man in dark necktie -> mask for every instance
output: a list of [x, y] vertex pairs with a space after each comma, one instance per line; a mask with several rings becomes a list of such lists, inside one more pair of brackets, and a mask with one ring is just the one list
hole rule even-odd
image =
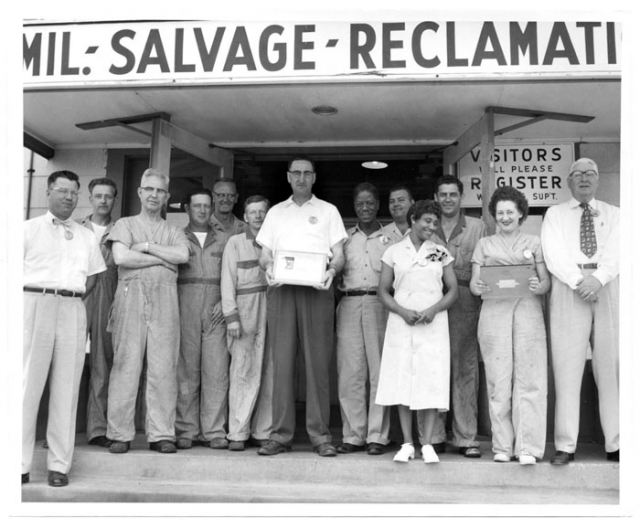
[[579, 430], [580, 390], [589, 343], [591, 345], [593, 371], [598, 390], [600, 416], [608, 460], [619, 461], [619, 218], [619, 208], [595, 199], [599, 178], [598, 166], [590, 158], [581, 158], [571, 165], [568, 182], [572, 197], [569, 201], [549, 208], [544, 219], [541, 236], [545, 259], [552, 276], [552, 288], [550, 300], [550, 324], [552, 356], [556, 396], [554, 436], [556, 451], [550, 462], [555, 465], [565, 465], [574, 458]]

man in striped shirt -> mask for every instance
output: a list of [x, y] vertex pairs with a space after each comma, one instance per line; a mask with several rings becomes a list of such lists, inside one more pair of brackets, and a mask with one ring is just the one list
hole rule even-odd
[[231, 357], [229, 372], [229, 450], [244, 451], [246, 441], [251, 439], [260, 446], [269, 441], [272, 420], [271, 401], [273, 382], [273, 364], [266, 347], [266, 318], [267, 282], [265, 274], [259, 265], [260, 247], [255, 241], [270, 205], [268, 199], [255, 194], [245, 201], [244, 221], [249, 225], [247, 231], [230, 238], [224, 250], [222, 266], [222, 309], [227, 325], [228, 350]]

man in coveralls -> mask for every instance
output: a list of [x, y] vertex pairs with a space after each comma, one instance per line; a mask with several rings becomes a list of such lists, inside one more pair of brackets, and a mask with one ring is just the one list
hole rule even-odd
[[86, 294], [84, 301], [87, 311], [87, 329], [90, 341], [90, 380], [87, 410], [87, 424], [86, 433], [89, 444], [107, 448], [111, 445], [106, 436], [107, 426], [107, 406], [109, 377], [113, 361], [112, 335], [107, 331], [109, 311], [114, 298], [118, 280], [117, 269], [110, 246], [106, 241], [114, 224], [111, 216], [117, 197], [116, 182], [107, 178], [93, 179], [89, 184], [89, 201], [92, 207], [92, 213], [78, 222], [94, 233], [108, 270], [97, 275], [96, 283], [93, 289]]
[[[343, 443], [336, 449], [340, 453], [351, 453], [365, 449], [365, 441], [368, 455], [384, 454], [384, 446], [389, 443], [390, 407], [376, 405], [375, 400], [387, 320], [387, 310], [378, 299], [377, 290], [381, 267], [381, 258], [384, 252], [391, 244], [390, 238], [382, 233], [382, 226], [377, 219], [379, 201], [377, 188], [369, 183], [360, 183], [354, 190], [354, 207], [358, 220], [357, 225], [347, 231], [348, 237], [344, 245], [345, 263], [339, 287], [343, 294], [337, 309], [337, 354], [338, 390], [343, 426]], [[367, 398], [367, 378], [369, 382], [369, 398]]]
[[118, 219], [108, 237], [118, 269], [118, 285], [109, 320], [109, 330], [113, 333], [114, 360], [109, 383], [107, 437], [111, 442], [110, 453], [126, 453], [135, 435], [134, 419], [136, 399], [143, 364], [146, 358], [147, 376], [145, 395], [147, 411], [145, 427], [150, 449], [163, 453], [175, 453], [175, 423], [177, 392], [176, 373], [180, 336], [177, 290], [176, 286], [178, 265], [187, 262], [189, 255], [189, 243], [182, 229], [169, 225], [161, 216], [169, 198], [169, 178], [155, 169], [147, 169], [142, 176], [138, 193], [141, 203], [140, 215]]
[[545, 216], [542, 226], [541, 239], [545, 260], [552, 277], [550, 308], [551, 352], [556, 394], [554, 439], [556, 451], [551, 460], [552, 465], [566, 465], [574, 459], [579, 431], [580, 391], [589, 342], [592, 349], [592, 368], [598, 391], [600, 418], [605, 440], [606, 458], [611, 461], [619, 461], [619, 226], [620, 212], [619, 208], [595, 199], [599, 180], [599, 172], [596, 163], [588, 158], [580, 158], [570, 166], [568, 182], [572, 197], [569, 201], [550, 207]]
[[[261, 246], [260, 264], [265, 269], [268, 282], [272, 287], [268, 299], [268, 337], [274, 360], [273, 427], [269, 443], [258, 450], [258, 454], [269, 455], [290, 451], [295, 429], [295, 399], [294, 388], [295, 362], [299, 343], [304, 355], [307, 387], [306, 408], [306, 426], [314, 451], [321, 456], [336, 456], [336, 450], [331, 444], [331, 434], [329, 430], [330, 407], [329, 386], [329, 361], [333, 350], [334, 294], [331, 284], [344, 265], [343, 245], [347, 235], [337, 207], [314, 196], [311, 191], [316, 179], [314, 162], [306, 158], [294, 158], [289, 164], [287, 177], [294, 193], [289, 199], [271, 208], [256, 240]], [[321, 286], [316, 287], [275, 283], [273, 272], [274, 255], [279, 250], [325, 253], [328, 257], [328, 264]]]
[[[477, 433], [477, 403], [479, 383], [477, 329], [481, 300], [470, 293], [469, 282], [471, 275], [471, 258], [478, 240], [486, 235], [486, 226], [481, 220], [464, 215], [460, 207], [463, 194], [463, 183], [455, 177], [446, 175], [437, 180], [435, 199], [442, 207], [442, 216], [440, 224], [432, 237], [433, 242], [446, 247], [454, 258], [453, 267], [457, 279], [459, 296], [457, 301], [448, 309], [451, 364], [451, 398], [453, 441], [459, 453], [468, 458], [479, 458], [481, 454], [478, 448]], [[446, 413], [439, 413], [431, 440], [434, 450], [438, 453], [445, 452], [446, 436], [445, 426], [446, 420]], [[421, 436], [422, 425], [419, 419], [418, 424]], [[423, 439], [427, 444], [430, 439]]]
[[393, 219], [392, 222], [383, 227], [383, 234], [391, 239], [392, 243], [397, 243], [407, 234], [410, 229], [408, 222], [407, 216], [409, 209], [415, 202], [409, 189], [403, 185], [394, 187], [390, 190], [389, 199], [389, 211]]
[[98, 244], [93, 234], [69, 218], [77, 205], [79, 190], [79, 177], [71, 171], [62, 170], [52, 173], [48, 179], [48, 212], [44, 215], [24, 222], [24, 267], [23, 271], [24, 315], [22, 422], [22, 484], [29, 483], [35, 440], [37, 416], [41, 398], [48, 377], [50, 389], [47, 434], [49, 449], [47, 456], [48, 484], [54, 488], [68, 485], [68, 474], [73, 458], [78, 394], [85, 358], [86, 330], [86, 310], [81, 298], [84, 293], [92, 288], [97, 274], [106, 269]]
[[272, 419], [273, 362], [270, 353], [266, 350], [267, 316], [267, 279], [259, 263], [260, 248], [255, 241], [271, 204], [264, 196], [255, 195], [246, 199], [244, 218], [249, 228], [245, 233], [232, 236], [225, 247], [222, 266], [222, 307], [226, 322], [229, 353], [231, 357], [229, 372], [229, 450], [243, 451], [250, 436], [259, 447], [268, 442]]
[[225, 449], [229, 446], [226, 436], [229, 378], [229, 357], [226, 341], [226, 329], [222, 312], [220, 287], [222, 255], [228, 237], [225, 233], [216, 231], [210, 224], [212, 209], [212, 193], [207, 189], [198, 189], [188, 194], [184, 208], [189, 216], [189, 223], [184, 231], [189, 243], [189, 261], [179, 266], [178, 291], [180, 314], [180, 351], [177, 374], [178, 380], [178, 395], [176, 419], [177, 448], [190, 449], [197, 441], [215, 449]]
[[247, 229], [247, 224], [233, 215], [233, 209], [238, 199], [238, 195], [236, 186], [233, 180], [219, 180], [214, 184], [213, 195], [214, 205], [210, 223], [214, 228], [216, 232], [224, 233], [229, 237], [237, 234], [244, 233]]

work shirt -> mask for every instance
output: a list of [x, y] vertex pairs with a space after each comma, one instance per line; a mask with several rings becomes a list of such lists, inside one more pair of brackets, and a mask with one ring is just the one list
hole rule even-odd
[[213, 215], [212, 215], [210, 219], [209, 224], [214, 228], [216, 232], [226, 234], [228, 238], [234, 235], [239, 234], [246, 232], [248, 228], [247, 224], [233, 215], [231, 215], [233, 222], [229, 229], [226, 229], [224, 225]]
[[335, 206], [312, 195], [310, 199], [299, 207], [291, 198], [272, 207], [267, 214], [256, 240], [260, 246], [266, 247], [274, 253], [279, 250], [323, 253], [331, 257], [331, 247], [348, 237], [341, 217]]
[[597, 251], [590, 259], [580, 250], [580, 225], [583, 209], [574, 197], [568, 201], [551, 207], [547, 211], [542, 226], [541, 237], [544, 256], [549, 271], [561, 281], [574, 290], [583, 276], [578, 264], [597, 263], [597, 268], [592, 275], [605, 285], [619, 275], [619, 225], [620, 211], [618, 207], [593, 199], [588, 203], [593, 211], [593, 221], [597, 244]]
[[382, 228], [383, 234], [391, 239], [391, 243], [394, 244], [398, 242], [408, 235], [411, 230], [410, 226], [406, 232], [402, 234], [395, 223], [396, 222], [391, 222]]
[[431, 240], [447, 248], [454, 259], [453, 266], [454, 272], [459, 284], [468, 288], [471, 275], [471, 270], [472, 266], [471, 259], [475, 248], [479, 240], [487, 235], [486, 225], [481, 220], [461, 214], [458, 222], [451, 233], [447, 241], [441, 223], [437, 228], [436, 232], [432, 235]]
[[195, 234], [188, 225], [184, 229], [184, 233], [188, 241], [189, 249], [189, 261], [179, 265], [179, 273], [178, 284], [211, 284], [220, 285], [221, 271], [221, 262], [224, 248], [229, 238], [227, 234], [219, 232], [212, 228], [208, 231], [203, 245], [201, 246]]
[[[146, 242], [169, 246], [180, 246], [189, 247], [189, 243], [182, 229], [168, 224], [164, 219], [150, 227], [139, 215], [119, 219], [111, 230], [107, 238], [108, 242], [119, 242], [130, 248], [137, 243]], [[178, 265], [166, 263], [142, 268], [131, 268], [119, 266], [118, 271], [119, 280], [138, 280], [152, 282], [176, 283]]]
[[[222, 282], [221, 286], [222, 298], [222, 308], [227, 324], [240, 320], [238, 305], [238, 296], [248, 295], [267, 291], [267, 284], [266, 275], [259, 265], [260, 246], [256, 242], [252, 232], [248, 229], [245, 233], [233, 236], [229, 240], [224, 251], [222, 265]], [[257, 317], [257, 312], [252, 316]], [[242, 314], [246, 319], [247, 314]], [[247, 322], [243, 320], [243, 326]]]
[[[24, 222], [24, 252], [23, 285], [31, 287], [67, 290], [84, 294], [87, 277], [101, 272], [107, 269], [94, 234], [71, 219], [67, 220], [67, 228], [53, 222], [58, 219], [49, 211], [44, 215]], [[74, 237], [69, 240], [64, 237], [67, 229]]]
[[368, 236], [357, 225], [347, 231], [348, 237], [344, 245], [345, 263], [340, 284], [338, 288], [342, 291], [367, 290], [377, 290], [381, 268], [381, 259], [384, 252], [393, 243], [389, 237], [383, 233], [383, 228], [379, 225], [378, 229]]
[[[104, 232], [98, 241], [101, 253], [107, 267], [110, 272], [117, 273], [117, 266], [114, 260], [110, 244], [107, 243], [109, 234], [116, 222], [112, 222], [105, 226]], [[79, 224], [93, 232], [96, 236], [94, 225], [91, 220], [91, 215], [90, 215], [78, 221]]]

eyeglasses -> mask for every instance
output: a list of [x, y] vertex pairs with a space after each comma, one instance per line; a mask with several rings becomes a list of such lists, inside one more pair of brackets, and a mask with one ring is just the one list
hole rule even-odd
[[294, 171], [289, 173], [296, 178], [301, 178], [299, 177], [303, 176], [306, 178], [313, 176], [314, 172], [312, 171], [303, 171], [305, 172], [298, 171]]
[[213, 193], [220, 199], [228, 199], [230, 200], [235, 198], [236, 197], [236, 193]]
[[166, 190], [149, 186], [145, 187], [140, 187], [143, 191], [148, 193], [151, 194], [155, 191], [160, 196], [164, 196], [169, 192]]
[[588, 178], [594, 178], [598, 176], [597, 172], [593, 171], [594, 170], [591, 170], [587, 171], [575, 171], [570, 175], [576, 178], [582, 178], [580, 177], [585, 176]]
[[54, 191], [66, 197], [70, 195], [72, 196], [70, 197], [76, 198], [79, 196], [80, 192], [65, 188], [55, 187], [57, 188], [52, 188], [51, 191]]

